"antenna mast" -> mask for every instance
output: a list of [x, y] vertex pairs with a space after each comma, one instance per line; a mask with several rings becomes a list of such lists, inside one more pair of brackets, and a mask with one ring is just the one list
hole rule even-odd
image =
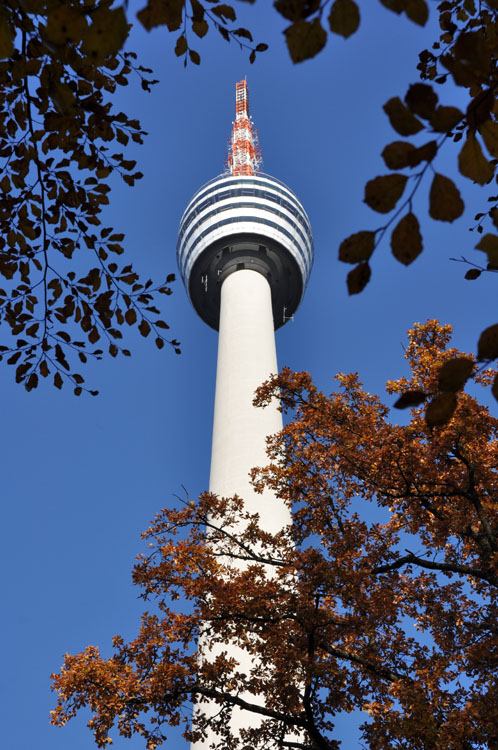
[[233, 126], [231, 139], [229, 143], [228, 166], [231, 175], [252, 175], [257, 174], [262, 163], [262, 155], [259, 145], [257, 132], [253, 125], [249, 112], [249, 99], [246, 78], [245, 80], [236, 83], [236, 118]]

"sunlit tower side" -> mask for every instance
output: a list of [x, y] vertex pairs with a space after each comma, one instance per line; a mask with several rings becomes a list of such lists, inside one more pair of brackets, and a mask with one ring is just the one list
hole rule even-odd
[[[247, 84], [244, 80], [236, 84], [236, 114], [230, 141], [227, 170], [200, 188], [189, 203], [181, 219], [177, 245], [178, 266], [191, 302], [201, 318], [219, 333], [210, 479], [210, 491], [226, 498], [236, 494], [244, 498], [245, 508], [251, 513], [259, 513], [262, 528], [269, 532], [276, 532], [291, 522], [287, 506], [270, 492], [255, 494], [248, 476], [252, 467], [266, 465], [266, 437], [282, 429], [282, 419], [276, 405], [257, 410], [252, 404], [255, 389], [278, 369], [274, 332], [292, 318], [302, 299], [313, 263], [313, 241], [309, 219], [297, 196], [282, 182], [260, 172], [261, 153], [249, 111]], [[225, 649], [233, 655], [246, 672], [259, 669], [244, 653], [225, 643]], [[233, 731], [247, 724], [250, 719], [241, 712], [234, 717]], [[208, 642], [201, 639], [200, 650], [206, 658], [213, 650]], [[194, 750], [210, 748], [210, 738], [206, 742], [193, 745]], [[209, 706], [202, 705], [202, 711], [210, 712]]]

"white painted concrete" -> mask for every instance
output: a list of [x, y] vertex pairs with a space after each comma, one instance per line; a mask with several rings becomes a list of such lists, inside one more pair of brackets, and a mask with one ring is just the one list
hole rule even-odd
[[[246, 509], [252, 513], [259, 512], [261, 528], [273, 533], [290, 523], [290, 514], [286, 506], [269, 491], [259, 494], [254, 492], [248, 475], [251, 468], [268, 464], [265, 437], [282, 429], [282, 417], [275, 402], [264, 409], [254, 407], [252, 403], [256, 388], [273, 373], [277, 373], [277, 364], [270, 287], [266, 279], [256, 271], [240, 270], [227, 277], [222, 286], [215, 404], [210, 483], [210, 491], [224, 497], [230, 497], [236, 494], [244, 499]], [[199, 645], [202, 658], [211, 659], [224, 650], [238, 660], [240, 670], [247, 674], [250, 669], [268, 669], [267, 665], [258, 665], [241, 649], [229, 643], [214, 645], [201, 636]], [[257, 727], [260, 720], [257, 715], [235, 709], [230, 730], [236, 734], [241, 727]], [[206, 741], [191, 744], [192, 750], [205, 750], [216, 743], [216, 736], [209, 736]], [[202, 712], [217, 713], [219, 709], [215, 704], [202, 703]], [[248, 695], [242, 695], [246, 700], [263, 704], [264, 700]]]
[[222, 286], [215, 404], [209, 491], [227, 497], [237, 494], [244, 498], [247, 509], [260, 514], [262, 527], [269, 532], [277, 531], [289, 522], [290, 516], [282, 501], [277, 501], [271, 492], [256, 494], [251, 486], [248, 474], [252, 467], [267, 465], [266, 436], [282, 430], [282, 417], [275, 402], [263, 409], [254, 407], [252, 403], [255, 391], [270, 375], [278, 371], [271, 301], [271, 291], [267, 280], [256, 271], [240, 270], [227, 277]]

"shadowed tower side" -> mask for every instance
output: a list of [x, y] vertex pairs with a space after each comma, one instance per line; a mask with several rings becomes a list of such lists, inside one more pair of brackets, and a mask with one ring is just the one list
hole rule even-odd
[[[313, 262], [313, 242], [309, 219], [297, 197], [285, 184], [259, 171], [261, 156], [256, 133], [250, 116], [247, 85], [245, 80], [236, 83], [236, 114], [231, 137], [227, 172], [218, 176], [199, 189], [186, 208], [180, 224], [177, 247], [178, 264], [189, 297], [196, 311], [207, 324], [219, 331], [216, 385], [209, 491], [224, 497], [238, 495], [244, 498], [245, 509], [260, 516], [261, 529], [274, 533], [290, 523], [290, 514], [284, 503], [268, 491], [257, 495], [250, 484], [249, 470], [266, 464], [266, 437], [282, 429], [282, 418], [276, 404], [257, 410], [252, 404], [256, 388], [278, 369], [274, 332], [294, 314], [303, 296]], [[256, 667], [247, 654], [228, 642], [223, 649], [238, 660], [240, 671]], [[235, 711], [232, 732], [259, 720], [248, 713]], [[216, 741], [214, 736], [192, 746], [193, 750], [206, 750]], [[201, 638], [200, 651], [206, 656], [214, 654], [207, 639]], [[217, 706], [202, 704], [202, 712], [217, 711]]]

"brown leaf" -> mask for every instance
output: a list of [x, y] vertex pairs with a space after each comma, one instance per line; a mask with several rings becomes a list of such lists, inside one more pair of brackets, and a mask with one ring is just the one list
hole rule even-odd
[[442, 426], [449, 422], [453, 415], [457, 405], [457, 398], [456, 393], [449, 391], [437, 395], [428, 405], [426, 410], [425, 419], [426, 422], [429, 427]]
[[375, 233], [370, 231], [360, 231], [346, 238], [341, 244], [339, 250], [339, 260], [348, 263], [358, 263], [369, 259], [374, 249], [375, 243]]
[[226, 4], [220, 4], [210, 10], [225, 22], [227, 20], [234, 22], [236, 19], [236, 15], [234, 9], [230, 6]]
[[[273, 4], [276, 10], [285, 18], [293, 22], [304, 19], [318, 10], [320, 6], [320, 0], [276, 0]], [[249, 2], [253, 2], [253, 0], [249, 0]]]
[[479, 132], [482, 137], [486, 147], [491, 156], [498, 159], [498, 122], [487, 120], [479, 126]]
[[294, 63], [298, 63], [313, 57], [321, 51], [326, 44], [327, 34], [321, 25], [319, 17], [311, 21], [297, 21], [285, 30], [286, 41], [289, 53], [291, 58]]
[[405, 0], [404, 5], [404, 9], [407, 17], [415, 23], [421, 26], [425, 26], [429, 16], [429, 12], [427, 4], [424, 0]]
[[348, 292], [350, 295], [360, 293], [368, 283], [371, 276], [371, 270], [368, 262], [363, 262], [350, 271], [347, 277], [347, 282]]
[[463, 113], [458, 108], [451, 106], [438, 106], [430, 118], [430, 123], [436, 132], [448, 132], [458, 124], [463, 117]]
[[396, 141], [387, 145], [383, 151], [382, 155], [387, 166], [391, 169], [395, 170], [402, 169], [406, 167], [415, 167], [423, 161], [432, 161], [437, 152], [437, 141], [430, 141], [418, 148], [406, 141]]
[[166, 2], [163, 0], [148, 0], [146, 5], [142, 10], [137, 13], [137, 18], [148, 32], [153, 28], [162, 25], [166, 25], [169, 31], [174, 31], [180, 28], [183, 16], [184, 0], [169, 0]]
[[10, 57], [14, 48], [14, 41], [15, 33], [13, 27], [12, 29], [7, 20], [4, 16], [0, 16], [0, 59], [4, 59]]
[[464, 204], [461, 198], [460, 193], [453, 181], [443, 175], [436, 173], [433, 179], [429, 196], [429, 213], [432, 218], [438, 220], [451, 222], [460, 217], [464, 209]]
[[89, 58], [93, 62], [99, 64], [104, 62], [109, 57], [117, 54], [123, 45], [128, 35], [128, 25], [124, 9], [120, 7], [113, 9], [105, 7], [99, 7], [96, 11], [92, 13], [92, 23], [84, 35], [83, 39], [82, 50]]
[[391, 241], [391, 247], [394, 257], [399, 261], [405, 265], [409, 265], [416, 259], [423, 249], [421, 233], [418, 219], [413, 213], [409, 213], [403, 217], [392, 232]]
[[464, 387], [474, 368], [474, 361], [467, 357], [458, 357], [447, 361], [439, 368], [438, 379], [439, 390], [456, 392], [460, 390]]
[[197, 21], [193, 21], [192, 28], [194, 32], [197, 36], [201, 38], [205, 36], [209, 29], [208, 23], [204, 20]]
[[328, 19], [330, 28], [332, 32], [347, 38], [357, 31], [360, 21], [360, 13], [357, 3], [352, 0], [334, 0]]
[[136, 312], [134, 308], [128, 308], [125, 313], [124, 317], [127, 324], [131, 326], [132, 325], [136, 322], [137, 317]]
[[498, 358], [498, 324], [495, 324], [482, 331], [478, 343], [478, 352], [477, 357], [479, 361], [484, 361], [493, 360]]
[[498, 236], [494, 234], [488, 233], [481, 237], [477, 245], [476, 244], [476, 249], [485, 252], [487, 256], [488, 262], [495, 266], [498, 265]]
[[494, 175], [494, 167], [484, 156], [480, 145], [474, 133], [469, 131], [465, 142], [459, 154], [458, 163], [460, 173], [475, 182], [482, 185], [489, 183]]
[[175, 52], [176, 56], [182, 56], [186, 52], [188, 47], [186, 37], [182, 34], [177, 40], [175, 47]]
[[400, 409], [404, 409], [410, 407], [415, 407], [419, 405], [424, 402], [426, 398], [426, 394], [422, 391], [418, 390], [410, 390], [412, 391], [407, 391], [400, 396], [394, 404], [394, 408]]
[[492, 384], [491, 390], [494, 397], [498, 402], [498, 374], [496, 374]]
[[421, 83], [417, 83], [410, 86], [405, 97], [405, 101], [408, 108], [412, 113], [426, 119], [430, 119], [434, 111], [438, 101], [438, 96], [430, 85]]
[[61, 389], [63, 384], [63, 380], [59, 372], [57, 371], [54, 376], [54, 385], [59, 389]]
[[418, 150], [412, 143], [404, 141], [396, 141], [387, 145], [382, 152], [382, 156], [388, 168], [394, 170], [402, 169], [410, 165], [410, 157]]
[[48, 15], [45, 29], [43, 33], [44, 37], [50, 42], [61, 46], [70, 43], [77, 43], [81, 41], [87, 30], [87, 22], [83, 10], [68, 4], [60, 4], [51, 10]]
[[143, 337], [147, 337], [149, 334], [151, 329], [149, 323], [144, 319], [142, 319], [142, 320], [138, 327], [140, 332]]
[[383, 107], [390, 121], [391, 125], [395, 131], [404, 136], [412, 135], [423, 129], [423, 125], [408, 109], [403, 103], [399, 97], [394, 97], [387, 101]]
[[481, 270], [474, 268], [468, 270], [465, 274], [464, 278], [468, 280], [474, 280], [478, 278], [481, 274]]
[[364, 200], [366, 204], [379, 213], [387, 213], [392, 210], [403, 193], [408, 178], [404, 175], [398, 174], [380, 176], [375, 178], [367, 183], [365, 187], [365, 196]]

